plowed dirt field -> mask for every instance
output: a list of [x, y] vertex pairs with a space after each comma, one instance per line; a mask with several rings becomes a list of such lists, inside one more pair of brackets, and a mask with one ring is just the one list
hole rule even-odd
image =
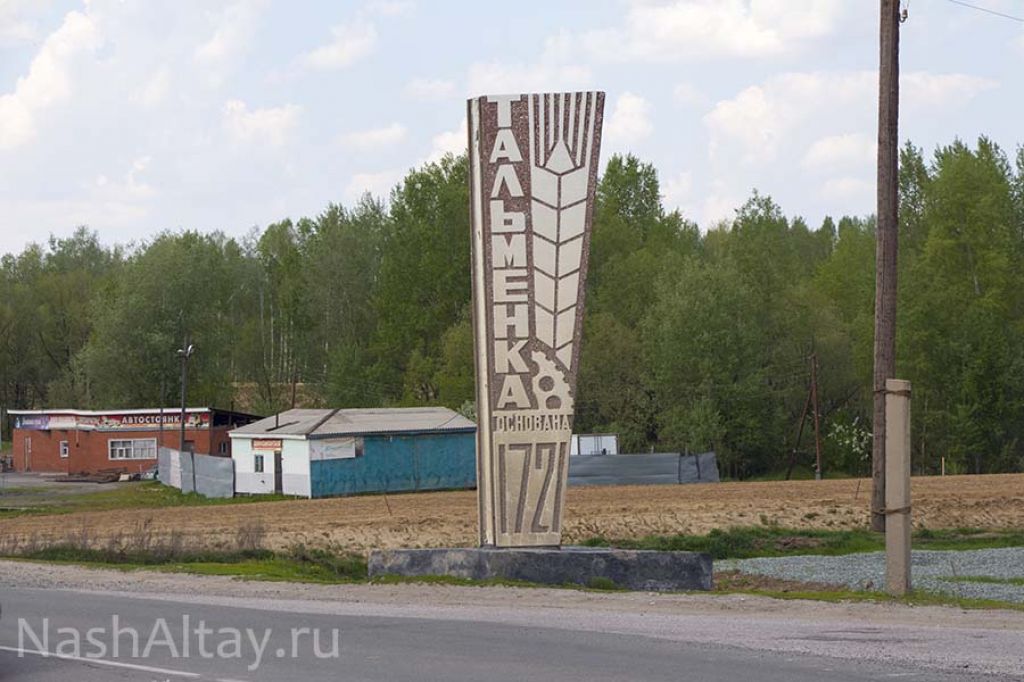
[[[140, 524], [148, 524], [154, 536], [181, 530], [190, 541], [216, 547], [233, 544], [240, 527], [260, 521], [266, 530], [265, 545], [277, 549], [300, 543], [362, 550], [373, 547], [463, 546], [476, 544], [476, 497], [473, 491], [382, 495], [316, 500], [295, 500], [231, 505], [129, 509], [44, 516], [25, 516], [0, 520], [0, 539], [15, 537], [54, 541], [86, 530], [95, 543], [118, 533], [129, 533]], [[634, 538], [652, 534], [705, 533], [714, 528], [774, 524], [789, 528], [847, 529], [867, 527], [870, 486], [869, 480], [841, 480], [687, 485], [573, 488], [569, 489], [564, 534], [568, 544], [598, 535], [613, 538]], [[967, 527], [997, 529], [1024, 528], [1024, 475], [1007, 475], [930, 477], [913, 479], [914, 526], [934, 529]]]

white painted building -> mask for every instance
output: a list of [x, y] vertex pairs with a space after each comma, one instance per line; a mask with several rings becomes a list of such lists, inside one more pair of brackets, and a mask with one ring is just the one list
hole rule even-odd
[[573, 434], [571, 441], [570, 455], [598, 455], [605, 454], [614, 455], [619, 454], [617, 434]]
[[475, 483], [475, 423], [446, 408], [383, 408], [379, 409], [294, 409], [231, 431], [232, 456], [235, 466], [235, 492], [243, 494], [263, 494], [276, 493], [305, 497], [317, 497], [367, 492], [472, 487]]
[[309, 446], [305, 437], [278, 433], [272, 438], [256, 438], [240, 437], [232, 433], [232, 458], [235, 464], [235, 493], [265, 494], [274, 492], [305, 497], [311, 497], [309, 467]]

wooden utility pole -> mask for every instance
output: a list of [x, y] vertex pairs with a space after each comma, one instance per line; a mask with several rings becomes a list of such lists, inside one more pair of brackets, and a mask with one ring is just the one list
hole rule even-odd
[[885, 530], [885, 433], [885, 381], [895, 377], [895, 352], [898, 234], [898, 137], [900, 0], [880, 0], [880, 27], [879, 113], [878, 136], [875, 321], [873, 393], [873, 424], [871, 528], [880, 532]]
[[811, 355], [811, 395], [813, 403], [813, 416], [815, 443], [816, 465], [815, 478], [820, 481], [823, 475], [822, 468], [822, 446], [820, 434], [820, 409], [818, 395], [818, 390], [817, 369], [818, 363], [816, 353]]
[[811, 392], [809, 389], [805, 402], [798, 424], [798, 429], [795, 443], [791, 451], [787, 471], [785, 476], [785, 480], [790, 480], [796, 461], [796, 459], [802, 436], [807, 414], [811, 404]]

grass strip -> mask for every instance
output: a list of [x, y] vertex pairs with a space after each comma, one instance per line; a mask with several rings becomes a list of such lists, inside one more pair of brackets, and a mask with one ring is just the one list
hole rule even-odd
[[[396, 584], [415, 583], [475, 587], [561, 588], [596, 592], [623, 591], [610, 581], [596, 580], [587, 585], [546, 585], [506, 579], [476, 580], [442, 576], [400, 577], [387, 575], [369, 580], [365, 559], [356, 553], [337, 554], [299, 545], [285, 552], [208, 552], [162, 559], [151, 555], [126, 553], [111, 555], [103, 551], [53, 547], [17, 557], [17, 560], [38, 561], [131, 571], [142, 570], [201, 575], [228, 576], [245, 580], [323, 584], [350, 584], [355, 583]], [[917, 606], [951, 606], [964, 609], [1004, 609], [1024, 611], [1024, 604], [995, 600], [962, 598], [940, 593], [917, 591], [904, 598], [895, 598], [877, 591], [855, 591], [843, 586], [782, 580], [724, 570], [715, 574], [714, 594], [723, 595], [741, 594], [779, 599], [800, 599], [835, 603], [862, 602], [901, 604]], [[959, 579], [963, 582], [995, 582], [1000, 580], [967, 576]], [[1016, 585], [1024, 580], [1010, 579]]]
[[[272, 494], [223, 498], [208, 498], [196, 493], [185, 493], [155, 481], [142, 481], [112, 485], [111, 489], [91, 492], [54, 495], [54, 502], [35, 506], [25, 506], [14, 509], [2, 509], [5, 499], [0, 495], [0, 519], [28, 515], [46, 515], [67, 514], [79, 511], [106, 511], [126, 509], [147, 509], [172, 507], [217, 506], [278, 501], [296, 499], [290, 496]], [[51, 489], [39, 488], [23, 494], [35, 497], [44, 497], [53, 493]], [[12, 504], [20, 494], [11, 496]], [[55, 482], [54, 487], [61, 485]]]
[[1003, 585], [1020, 586], [1024, 586], [1024, 578], [1001, 578], [989, 576], [956, 576], [952, 577], [944, 577], [941, 579], [948, 582], [961, 583], [974, 583]]
[[[582, 542], [583, 546], [666, 551], [692, 551], [709, 553], [715, 560], [804, 555], [836, 556], [884, 550], [884, 536], [867, 530], [845, 530], [841, 531], [788, 529], [777, 527], [755, 527], [736, 527], [724, 530], [715, 529], [705, 535], [653, 535], [635, 539], [616, 539], [596, 536]], [[1024, 546], [1024, 532], [1014, 531], [997, 532], [967, 528], [963, 529], [935, 530], [923, 529], [914, 533], [913, 549], [940, 550], [967, 550]]]
[[333, 583], [367, 580], [366, 560], [356, 553], [336, 554], [325, 550], [297, 545], [284, 552], [273, 552], [268, 550], [222, 551], [194, 551], [174, 552], [145, 550], [139, 551], [113, 551], [101, 549], [83, 549], [68, 545], [56, 545], [18, 555], [17, 560], [42, 561], [129, 570], [144, 569], [207, 575], [227, 575], [253, 579], [302, 582]]

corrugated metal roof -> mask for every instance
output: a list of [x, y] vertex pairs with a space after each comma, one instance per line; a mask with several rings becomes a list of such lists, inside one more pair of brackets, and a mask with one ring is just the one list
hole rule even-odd
[[[49, 415], [96, 416], [104, 416], [133, 414], [156, 414], [162, 411], [169, 415], [182, 412], [180, 407], [168, 407], [164, 408], [157, 408], [141, 409], [137, 408], [127, 409], [99, 410], [64, 409], [49, 409], [29, 410], [13, 409], [6, 411], [10, 415], [22, 416]], [[186, 408], [186, 413], [206, 413], [220, 410], [205, 407], [203, 408]]]
[[323, 409], [293, 409], [233, 430], [231, 435], [248, 435], [263, 436], [274, 435], [318, 438], [385, 433], [451, 431], [475, 430], [475, 423], [450, 409], [439, 407], [419, 408], [389, 408], [329, 410]]

